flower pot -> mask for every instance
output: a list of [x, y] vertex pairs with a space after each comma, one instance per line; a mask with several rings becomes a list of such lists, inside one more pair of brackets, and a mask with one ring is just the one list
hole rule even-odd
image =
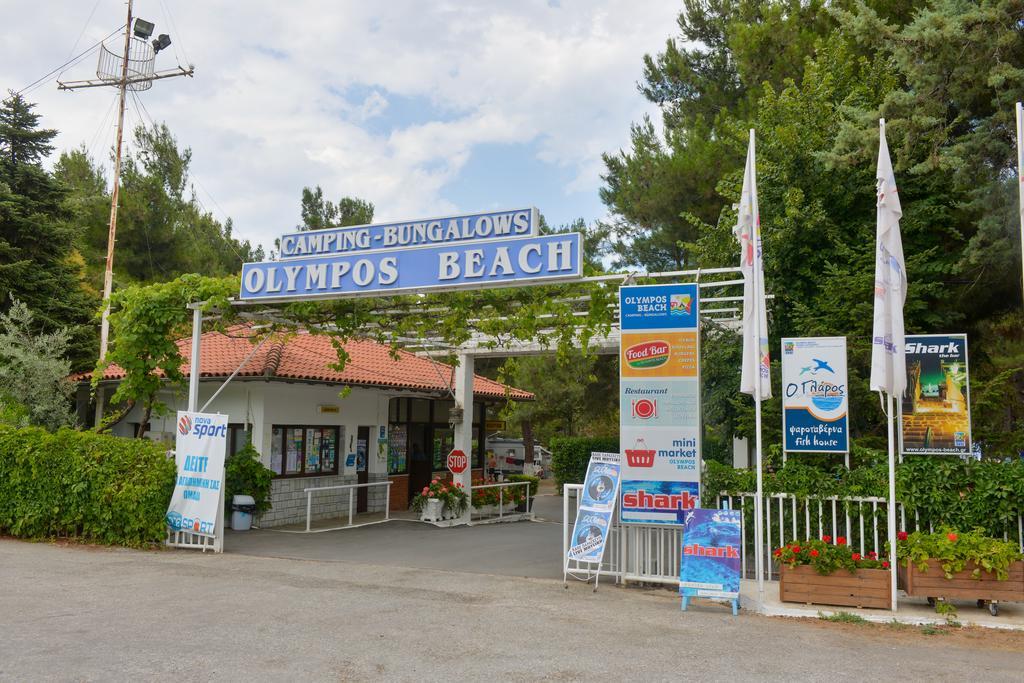
[[443, 518], [443, 503], [438, 499], [432, 499], [427, 500], [425, 505], [422, 510], [421, 515], [421, 521], [441, 521]]
[[883, 608], [891, 609], [890, 580], [890, 571], [885, 569], [859, 569], [854, 573], [841, 569], [829, 575], [820, 575], [810, 565], [799, 565], [792, 568], [783, 563], [780, 567], [780, 600], [786, 602], [857, 607]]
[[1007, 580], [999, 580], [994, 572], [981, 571], [979, 579], [974, 578], [972, 574], [976, 566], [973, 562], [968, 562], [962, 571], [953, 574], [953, 578], [947, 579], [939, 560], [928, 559], [926, 571], [922, 571], [916, 564], [912, 563], [907, 568], [900, 563], [898, 575], [902, 586], [909, 596], [969, 600], [1008, 601], [1024, 601], [1024, 561], [1019, 560], [1010, 564]]

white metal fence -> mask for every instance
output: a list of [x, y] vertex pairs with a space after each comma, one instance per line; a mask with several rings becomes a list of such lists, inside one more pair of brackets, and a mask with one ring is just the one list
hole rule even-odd
[[[470, 485], [470, 518], [472, 523], [479, 523], [495, 521], [507, 521], [533, 518], [530, 491], [531, 482], [527, 481], [520, 482], [504, 482], [489, 484]], [[486, 489], [496, 489], [498, 493], [498, 500], [497, 504], [474, 506], [472, 502], [474, 492]], [[518, 510], [523, 505], [515, 500], [509, 489], [525, 486], [525, 510]]]
[[[772, 550], [793, 541], [826, 536], [843, 537], [850, 546], [863, 555], [873, 552], [884, 557], [887, 534], [887, 499], [878, 497], [801, 497], [786, 493], [764, 495], [764, 521], [765, 545], [761, 550], [765, 558], [765, 579], [777, 579], [777, 569], [771, 559]], [[678, 527], [623, 525], [616, 514], [600, 572], [622, 581], [673, 584], [678, 583], [681, 535]], [[715, 498], [715, 507], [743, 510], [743, 578], [756, 578], [754, 531], [754, 493], [723, 494]], [[563, 559], [567, 553], [582, 489], [581, 485], [568, 484], [563, 486]], [[914, 510], [909, 512], [897, 502], [897, 529], [901, 531], [934, 530], [937, 525]], [[1002, 534], [1004, 539], [1016, 541], [1024, 553], [1024, 510], [1012, 522], [1007, 523]], [[586, 569], [570, 562], [569, 569]]]
[[[347, 490], [348, 496], [347, 500], [348, 506], [348, 525], [341, 527], [333, 527], [329, 529], [319, 529], [315, 531], [331, 531], [356, 526], [362, 526], [390, 521], [390, 487], [393, 482], [389, 480], [357, 484], [350, 484], [320, 487], [312, 487], [303, 489], [307, 497], [306, 508], [306, 519], [305, 532], [311, 532], [312, 502], [313, 494], [319, 492], [330, 491]], [[356, 498], [354, 489], [374, 487], [372, 486], [386, 486], [385, 495], [384, 519], [369, 521], [362, 524], [353, 524]]]

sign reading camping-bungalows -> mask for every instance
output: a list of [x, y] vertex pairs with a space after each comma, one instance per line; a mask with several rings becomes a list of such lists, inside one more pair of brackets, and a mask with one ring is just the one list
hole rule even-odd
[[620, 441], [624, 456], [620, 519], [625, 523], [650, 524], [683, 524], [683, 513], [698, 506], [700, 494], [701, 430], [699, 369], [698, 288], [696, 284], [625, 286], [620, 288], [621, 347], [620, 352]]
[[787, 452], [847, 453], [849, 449], [848, 428], [848, 387], [846, 341], [845, 337], [820, 337], [816, 338], [782, 338], [782, 372], [784, 447]]
[[579, 233], [539, 235], [537, 209], [523, 209], [295, 233], [281, 237], [281, 260], [243, 264], [240, 299], [265, 301], [366, 296], [471, 288], [508, 287], [578, 279], [582, 273], [582, 239]]
[[228, 415], [178, 411], [175, 451], [177, 468], [174, 492], [166, 516], [167, 526], [174, 531], [185, 531], [207, 536], [215, 536], [217, 517], [223, 515], [221, 499], [227, 438]]
[[904, 454], [969, 454], [972, 447], [967, 339], [965, 334], [943, 335], [906, 335], [905, 340], [907, 379], [907, 389], [902, 401], [901, 447]]

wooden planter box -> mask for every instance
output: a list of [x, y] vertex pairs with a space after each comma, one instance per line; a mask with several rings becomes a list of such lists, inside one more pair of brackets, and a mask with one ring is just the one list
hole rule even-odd
[[780, 598], [783, 602], [891, 609], [891, 582], [889, 570], [881, 569], [859, 569], [852, 574], [842, 568], [830, 575], [820, 575], [810, 565], [801, 565], [791, 568], [783, 563], [780, 570]]
[[964, 570], [953, 575], [953, 579], [946, 579], [939, 560], [928, 560], [928, 569], [924, 573], [912, 562], [909, 567], [899, 566], [899, 578], [902, 586], [909, 596], [933, 598], [997, 601], [1024, 601], [1024, 561], [1016, 561], [1010, 565], [1008, 578], [1003, 581], [998, 580], [995, 574], [982, 571], [979, 579], [972, 578], [972, 573], [976, 565], [972, 562], [967, 564]]

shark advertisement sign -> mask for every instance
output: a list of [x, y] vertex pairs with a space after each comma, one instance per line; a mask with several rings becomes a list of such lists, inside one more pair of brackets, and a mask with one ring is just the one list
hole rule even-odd
[[620, 438], [624, 456], [620, 516], [623, 523], [682, 525], [684, 512], [698, 507], [700, 497], [701, 425], [699, 377], [698, 287], [694, 284], [627, 286], [620, 288], [621, 343], [620, 356]]
[[733, 599], [739, 598], [742, 551], [741, 514], [739, 510], [695, 509], [686, 513], [684, 521], [682, 551], [680, 562], [679, 592], [682, 597], [722, 598]]
[[820, 337], [816, 338], [782, 338], [782, 369], [784, 448], [788, 452], [848, 453], [849, 449], [848, 426], [848, 388], [846, 341], [845, 337]]
[[944, 335], [906, 335], [906, 348], [907, 388], [901, 403], [901, 451], [906, 454], [970, 454], [972, 445], [971, 430], [967, 338], [965, 334]]

